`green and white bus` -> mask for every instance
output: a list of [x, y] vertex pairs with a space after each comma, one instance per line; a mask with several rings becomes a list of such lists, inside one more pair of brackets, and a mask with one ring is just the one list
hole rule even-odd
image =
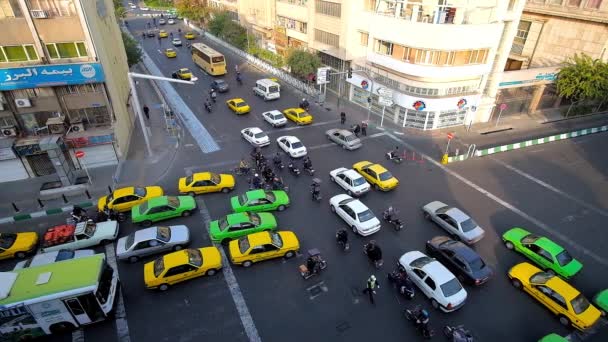
[[97, 254], [92, 256], [62, 261], [49, 264], [6, 272], [0, 272], [0, 341], [22, 341], [48, 334], [67, 332], [81, 326], [105, 320], [110, 316], [113, 311], [118, 284], [118, 273], [106, 262], [105, 254]]

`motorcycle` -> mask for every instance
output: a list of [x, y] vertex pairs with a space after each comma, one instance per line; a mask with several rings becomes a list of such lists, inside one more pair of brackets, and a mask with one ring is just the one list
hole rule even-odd
[[290, 161], [287, 167], [288, 167], [289, 171], [296, 176], [299, 176], [301, 172], [298, 167], [294, 165], [293, 161]]
[[208, 113], [211, 113], [212, 109], [210, 104], [206, 103], [205, 102], [204, 106]]
[[313, 182], [311, 185], [311, 187], [312, 199], [319, 202], [321, 201], [322, 197], [320, 190], [321, 180], [317, 178], [313, 178]]
[[[371, 257], [368, 253], [368, 249], [369, 243], [363, 246], [363, 250], [365, 255], [369, 257], [368, 258], [374, 265], [376, 269], [380, 269], [383, 265], [383, 260], [381, 256], [380, 257], [379, 259], [375, 259]], [[380, 247], [375, 247], [378, 248]]]
[[299, 265], [299, 271], [301, 275], [304, 279], [308, 279], [315, 275], [319, 274], [321, 270], [327, 269], [327, 262], [323, 259], [319, 250], [314, 248], [307, 251], [309, 258], [312, 258], [314, 261], [314, 267], [310, 270], [307, 264], [303, 264]]
[[250, 167], [240, 168], [242, 167], [237, 167], [232, 171], [237, 175], [241, 176], [245, 175], [249, 175], [251, 168]]
[[280, 169], [284, 169], [285, 166], [284, 165], [282, 161], [280, 160], [273, 160], [274, 165], [277, 169], [282, 170]]
[[315, 172], [314, 168], [310, 167], [308, 167], [304, 166], [304, 170], [307, 171], [310, 176], [313, 176]]
[[264, 185], [264, 189], [268, 191], [277, 190], [282, 190], [288, 193], [290, 188], [281, 181], [274, 181], [272, 182], [267, 183]]
[[[349, 251], [350, 247], [350, 245], [347, 239], [345, 240], [347, 241], [343, 241], [339, 239], [339, 232], [340, 231], [336, 232], [336, 241], [337, 243], [343, 250], [345, 252]], [[346, 230], [343, 231], [346, 232]]]
[[308, 110], [310, 106], [310, 105], [306, 100], [305, 102], [301, 102], [299, 105], [300, 108], [306, 110], [304, 111], [308, 111]]
[[408, 299], [413, 299], [415, 295], [415, 289], [413, 283], [409, 279], [405, 271], [399, 264], [396, 269], [389, 273], [387, 275], [389, 281], [397, 286], [397, 290]]
[[124, 222], [127, 218], [126, 214], [121, 212], [118, 212], [112, 209], [110, 209], [106, 207], [104, 210], [97, 213], [96, 222], [107, 221], [113, 221]]
[[394, 162], [397, 164], [401, 163], [403, 160], [404, 159], [400, 156], [395, 153], [397, 152], [391, 151], [390, 151], [385, 154], [386, 159]]
[[391, 213], [390, 215], [390, 209], [388, 209], [383, 212], [383, 220], [393, 225], [394, 229], [398, 231], [404, 228], [404, 225], [401, 219], [395, 217], [396, 211], [393, 211], [392, 215]]
[[466, 330], [462, 324], [458, 326], [445, 326], [443, 330], [444, 334], [450, 341], [457, 342], [473, 342], [474, 339], [470, 331]]
[[416, 328], [422, 335], [425, 339], [431, 339], [434, 335], [434, 331], [430, 328], [429, 324], [429, 320], [428, 315], [424, 320], [420, 321], [419, 317], [420, 317], [423, 310], [419, 305], [414, 308], [405, 310], [405, 315], [407, 320], [412, 322]]

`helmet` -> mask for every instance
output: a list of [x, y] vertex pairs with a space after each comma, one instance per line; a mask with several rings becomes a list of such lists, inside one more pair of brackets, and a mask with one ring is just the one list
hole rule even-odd
[[427, 310], [426, 309], [422, 309], [420, 312], [420, 316], [423, 318], [428, 319], [430, 315], [429, 314]]
[[306, 101], [305, 97], [304, 99], [303, 97], [302, 101]]
[[376, 281], [376, 279], [375, 275], [371, 275], [370, 278], [370, 280], [375, 281]]
[[256, 172], [256, 174], [254, 174], [254, 177], [258, 177], [259, 176]]

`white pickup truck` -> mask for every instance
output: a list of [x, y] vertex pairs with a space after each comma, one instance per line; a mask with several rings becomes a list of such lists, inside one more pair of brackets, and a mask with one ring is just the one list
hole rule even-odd
[[118, 221], [106, 221], [97, 223], [89, 221], [79, 223], [75, 226], [71, 225], [65, 225], [49, 228], [45, 234], [41, 246], [42, 253], [67, 249], [68, 250], [74, 250], [91, 247], [100, 244], [104, 244], [117, 238], [119, 229]]

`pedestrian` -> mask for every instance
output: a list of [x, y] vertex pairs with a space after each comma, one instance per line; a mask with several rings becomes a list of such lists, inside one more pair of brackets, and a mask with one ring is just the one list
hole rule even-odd
[[148, 120], [149, 120], [149, 107], [146, 105], [144, 105], [143, 108], [144, 115], [145, 115]]
[[346, 118], [346, 114], [345, 112], [341, 112], [340, 115], [341, 124], [343, 125], [345, 122]]
[[361, 133], [364, 137], [365, 136], [367, 135], [367, 131], [366, 131], [368, 126], [367, 121], [362, 121], [361, 126]]
[[379, 284], [375, 276], [376, 275], [372, 275], [368, 278], [367, 283], [365, 289], [364, 288], [363, 293], [368, 293], [371, 304], [375, 304], [374, 299], [375, 289], [380, 288]]
[[239, 73], [237, 72], [239, 72], [239, 67], [237, 63], [235, 66], [235, 72]]
[[356, 124], [354, 127], [353, 131], [357, 138], [358, 136], [359, 138], [359, 135], [361, 128], [359, 124]]

